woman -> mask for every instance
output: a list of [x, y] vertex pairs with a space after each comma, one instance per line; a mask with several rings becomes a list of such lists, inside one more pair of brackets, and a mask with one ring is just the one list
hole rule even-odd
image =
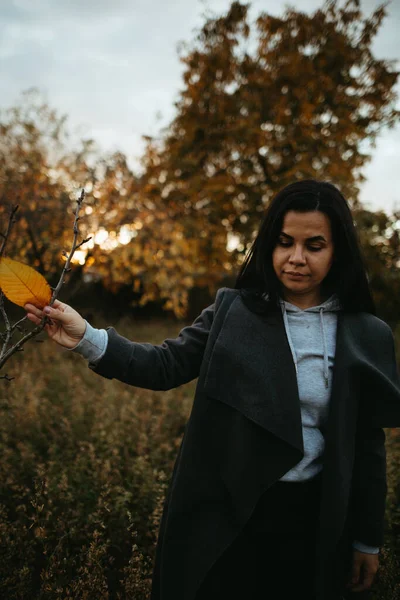
[[[57, 301], [43, 312], [52, 318], [45, 330], [54, 341], [88, 358], [90, 368], [104, 377], [118, 379], [134, 386], [157, 390], [174, 388], [199, 376], [193, 407], [178, 454], [161, 521], [153, 578], [151, 600], [282, 599], [301, 597], [320, 600], [338, 600], [344, 597], [366, 597], [379, 567], [379, 548], [383, 541], [386, 488], [385, 438], [383, 428], [400, 425], [400, 389], [391, 329], [376, 316], [349, 206], [338, 190], [329, 183], [308, 180], [288, 185], [271, 201], [256, 238], [238, 276], [235, 287], [218, 289], [214, 304], [204, 309], [191, 326], [183, 328], [176, 339], [166, 339], [160, 346], [128, 341], [111, 328], [95, 331], [72, 307]], [[39, 308], [27, 304], [28, 318], [37, 324], [44, 315]]]

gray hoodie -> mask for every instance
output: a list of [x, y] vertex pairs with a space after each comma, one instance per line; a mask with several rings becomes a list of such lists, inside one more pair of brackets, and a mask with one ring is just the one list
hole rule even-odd
[[336, 344], [337, 312], [340, 308], [340, 304], [335, 294], [320, 305], [308, 308], [303, 310], [288, 302], [281, 300], [281, 305], [287, 338], [291, 350], [296, 371], [301, 411], [305, 457], [298, 464], [281, 478], [282, 481], [302, 481], [312, 478], [322, 470], [322, 457], [324, 450], [324, 439], [323, 432], [327, 419]]
[[[296, 306], [281, 299], [281, 306], [285, 328], [296, 371], [301, 411], [304, 451], [304, 458], [282, 477], [280, 481], [302, 481], [313, 477], [322, 470], [322, 458], [325, 444], [323, 432], [327, 421], [332, 382], [332, 373], [336, 347], [337, 313], [340, 309], [339, 299], [335, 293], [323, 303], [303, 310]], [[374, 554], [379, 552], [379, 548], [366, 545], [357, 540], [352, 542], [354, 548], [360, 551]]]

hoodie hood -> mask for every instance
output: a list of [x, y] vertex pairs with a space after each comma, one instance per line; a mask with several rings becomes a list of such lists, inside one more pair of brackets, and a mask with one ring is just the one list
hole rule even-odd
[[280, 298], [280, 303], [282, 311], [285, 328], [289, 344], [292, 354], [296, 370], [296, 374], [298, 373], [297, 360], [296, 354], [290, 333], [290, 329], [287, 314], [288, 312], [297, 313], [314, 313], [318, 312], [320, 316], [320, 323], [321, 335], [323, 342], [323, 349], [324, 357], [323, 364], [325, 387], [329, 387], [329, 381], [328, 376], [329, 372], [327, 346], [326, 339], [326, 335], [324, 323], [324, 314], [328, 312], [338, 312], [341, 308], [340, 302], [336, 293], [319, 305], [303, 309], [302, 309]]
[[320, 312], [321, 310], [324, 312], [333, 312], [338, 311], [342, 308], [338, 297], [336, 293], [334, 293], [326, 300], [318, 306], [314, 306], [304, 309], [302, 309], [291, 303], [286, 301], [281, 298], [280, 301], [281, 305], [284, 305], [285, 309], [289, 312]]

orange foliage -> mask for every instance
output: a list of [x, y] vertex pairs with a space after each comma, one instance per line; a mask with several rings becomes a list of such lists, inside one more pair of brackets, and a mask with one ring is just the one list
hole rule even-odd
[[43, 307], [51, 301], [51, 290], [49, 285], [42, 275], [27, 265], [11, 259], [4, 257], [0, 261], [0, 288], [6, 297], [12, 302], [22, 307], [27, 303], [32, 303], [38, 306]]

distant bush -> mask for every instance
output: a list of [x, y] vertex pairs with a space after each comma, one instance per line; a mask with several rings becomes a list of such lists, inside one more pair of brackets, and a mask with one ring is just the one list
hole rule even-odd
[[[16, 378], [9, 384], [2, 382], [0, 391], [0, 597], [9, 600], [64, 600], [68, 598], [91, 600], [148, 600], [157, 534], [166, 491], [192, 402], [195, 382], [167, 392], [154, 392], [135, 388], [97, 376], [88, 369], [86, 361], [68, 351], [60, 351], [55, 344], [48, 342], [28, 345], [22, 355], [16, 355], [12, 364]], [[400, 520], [398, 478], [400, 463], [400, 438], [387, 432], [389, 486], [387, 543], [382, 550], [379, 583], [374, 600], [394, 600], [399, 569]], [[125, 320], [115, 326], [119, 332], [133, 339], [159, 343], [167, 337], [175, 337], [180, 326], [160, 323], [133, 325]]]
[[[9, 600], [26, 599], [105, 598], [145, 600], [149, 595], [152, 567], [160, 517], [168, 482], [190, 408], [192, 384], [167, 392], [153, 392], [130, 387], [119, 382], [106, 380], [92, 373], [81, 358], [69, 352], [59, 351], [52, 342], [26, 347], [23, 358], [17, 355], [13, 364], [18, 376], [8, 385], [2, 382], [0, 393], [0, 597]], [[161, 324], [141, 332], [148, 342], [156, 334], [162, 342], [163, 331]], [[135, 339], [141, 336], [135, 330]]]
[[372, 594], [372, 600], [400, 600], [400, 474], [400, 430], [396, 429], [386, 430], [387, 467], [388, 479], [388, 491], [386, 511], [386, 519], [387, 529], [385, 537], [385, 546], [381, 549], [380, 564], [380, 568], [378, 571], [376, 585]]

